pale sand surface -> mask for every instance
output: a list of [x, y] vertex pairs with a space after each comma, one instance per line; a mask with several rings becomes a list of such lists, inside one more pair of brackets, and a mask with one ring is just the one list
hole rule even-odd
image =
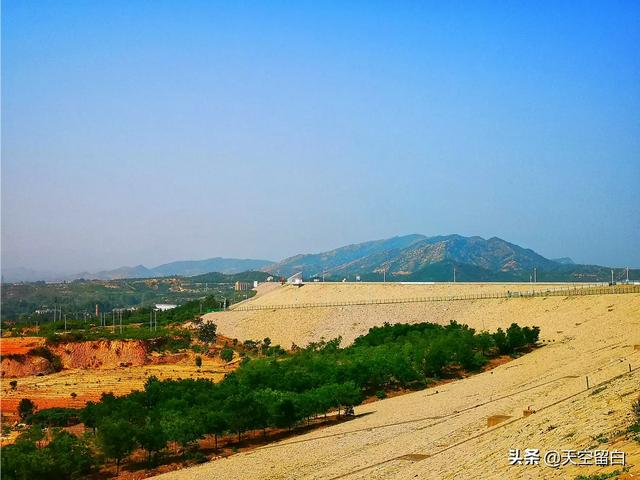
[[[353, 306], [218, 312], [205, 315], [205, 319], [217, 323], [220, 334], [241, 340], [270, 338], [273, 343], [288, 348], [294, 343], [303, 346], [322, 337], [326, 339], [342, 336], [344, 346], [373, 327], [388, 322], [416, 323], [428, 321], [440, 323], [447, 323], [452, 320], [471, 325], [475, 328], [493, 330], [499, 326], [508, 326], [512, 321], [524, 325], [538, 324], [538, 319], [550, 315], [574, 315], [574, 301], [582, 306], [583, 297], [538, 297], [525, 299], [486, 299], [478, 300]], [[421, 297], [435, 295], [456, 295], [512, 291], [530, 291], [531, 286], [526, 284], [458, 284], [414, 285], [387, 284], [308, 284], [303, 287], [283, 286], [247, 303], [258, 305], [278, 305], [292, 303], [350, 301], [373, 299], [397, 299]], [[556, 284], [548, 285], [536, 284], [535, 289], [563, 288]], [[551, 329], [543, 333], [551, 340], [559, 336]], [[595, 302], [607, 302], [608, 295]], [[586, 299], [585, 308], [590, 308], [591, 301]]]
[[[636, 370], [640, 365], [640, 324], [640, 294], [578, 297], [559, 297], [317, 309], [250, 313], [243, 322], [239, 312], [226, 313], [224, 322], [216, 319], [223, 334], [242, 338], [270, 337], [276, 342], [296, 341], [299, 345], [323, 335], [330, 338], [340, 334], [349, 340], [384, 321], [428, 321], [447, 322], [452, 319], [479, 328], [507, 327], [511, 322], [541, 326], [542, 348], [490, 371], [438, 387], [357, 407], [356, 414], [367, 414], [348, 422], [199, 466], [163, 475], [163, 479], [248, 479], [349, 478], [449, 479], [568, 478], [600, 471], [594, 467], [563, 467], [556, 469], [540, 466], [509, 466], [507, 459], [509, 448], [572, 449], [596, 448], [595, 436], [612, 436], [630, 423], [630, 409], [640, 390], [640, 369], [628, 374], [629, 364]], [[630, 452], [631, 472], [639, 474], [637, 444], [624, 441], [621, 447]], [[511, 419], [491, 429], [487, 428], [487, 417], [507, 414]], [[592, 386], [621, 375], [600, 391], [584, 389], [587, 375]], [[398, 459], [407, 454], [428, 455], [421, 461]], [[521, 414], [528, 406], [539, 412], [525, 418]]]

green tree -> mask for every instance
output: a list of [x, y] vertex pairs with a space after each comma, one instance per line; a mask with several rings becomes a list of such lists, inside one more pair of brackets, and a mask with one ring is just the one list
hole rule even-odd
[[507, 340], [507, 336], [504, 331], [499, 327], [493, 335], [494, 342], [500, 354], [504, 355], [512, 353], [512, 351], [509, 343]]
[[191, 411], [183, 411], [171, 411], [163, 412], [161, 420], [162, 427], [166, 433], [167, 440], [176, 442], [183, 447], [188, 447], [204, 434], [201, 419], [194, 416]]
[[226, 347], [221, 351], [220, 356], [225, 362], [230, 362], [233, 358], [233, 356], [234, 352], [232, 348]]
[[532, 327], [523, 327], [522, 331], [525, 337], [527, 345], [528, 344], [535, 344], [538, 340], [539, 338], [540, 328], [536, 326]]
[[204, 322], [198, 326], [197, 335], [199, 340], [205, 343], [214, 343], [216, 340], [217, 327], [215, 323], [209, 322]]
[[81, 411], [79, 416], [82, 423], [87, 427], [92, 429], [94, 434], [96, 433], [97, 422], [98, 416], [98, 407], [95, 402], [89, 401]]
[[45, 449], [46, 454], [51, 458], [52, 469], [48, 472], [49, 478], [72, 479], [77, 478], [88, 473], [92, 468], [94, 461], [86, 441], [71, 434], [65, 431], [54, 429], [51, 441]]
[[203, 420], [205, 424], [205, 429], [206, 433], [214, 435], [215, 448], [218, 449], [218, 437], [224, 434], [229, 428], [229, 424], [227, 419], [223, 412], [214, 410], [213, 409], [205, 415]]
[[99, 423], [98, 428], [97, 439], [99, 447], [106, 457], [116, 460], [117, 473], [118, 475], [121, 461], [125, 458], [132, 452], [136, 445], [134, 428], [131, 423], [123, 419], [118, 419], [108, 418]]
[[14, 445], [7, 445], [0, 450], [3, 480], [45, 480], [52, 479], [69, 480], [78, 478], [89, 473], [94, 461], [90, 451], [85, 441], [70, 434], [56, 429], [52, 431], [51, 440], [46, 446], [39, 448], [38, 443], [43, 437], [42, 431], [38, 428], [33, 428], [19, 436]]
[[487, 354], [491, 348], [495, 347], [494, 337], [488, 332], [484, 331], [477, 335], [475, 340], [477, 348], [479, 348], [480, 352], [483, 356]]
[[276, 427], [286, 427], [290, 431], [298, 419], [295, 403], [291, 398], [285, 397], [276, 404], [274, 418]]
[[26, 421], [35, 411], [36, 407], [34, 403], [29, 399], [21, 399], [18, 405], [17, 409], [19, 417], [22, 421]]
[[144, 425], [139, 428], [136, 433], [136, 438], [137, 442], [143, 449], [147, 451], [147, 464], [150, 465], [152, 454], [161, 451], [166, 445], [167, 440], [166, 435], [160, 423], [160, 422], [149, 419], [147, 419]]
[[527, 344], [527, 341], [524, 333], [523, 332], [522, 328], [515, 323], [512, 323], [507, 330], [506, 334], [507, 338], [507, 342], [509, 346], [510, 351], [513, 352]]

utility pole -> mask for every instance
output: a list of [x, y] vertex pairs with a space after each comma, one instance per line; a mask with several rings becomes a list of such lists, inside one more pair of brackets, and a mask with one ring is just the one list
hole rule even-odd
[[154, 329], [153, 328], [152, 322], [153, 320], [153, 310], [150, 310], [150, 330]]
[[537, 283], [537, 269], [538, 268], [534, 267], [534, 283]]
[[456, 283], [456, 269], [454, 265], [453, 270], [453, 282]]
[[627, 265], [626, 270], [626, 282], [628, 285], [629, 281], [629, 268]]
[[386, 268], [383, 268], [383, 283], [386, 283]]
[[614, 282], [614, 271], [615, 270], [611, 269], [611, 282], [612, 286]]
[[64, 316], [64, 331], [66, 334], [67, 329], [66, 314]]

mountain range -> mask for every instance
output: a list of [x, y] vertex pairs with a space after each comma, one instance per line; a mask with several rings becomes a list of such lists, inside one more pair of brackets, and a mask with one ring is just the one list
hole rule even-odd
[[[453, 235], [429, 237], [417, 234], [408, 235], [350, 245], [322, 253], [297, 255], [268, 266], [264, 270], [284, 277], [302, 271], [305, 277], [321, 277], [324, 273], [325, 279], [338, 280], [344, 279], [353, 280], [357, 275], [362, 280], [380, 280], [385, 277], [389, 281], [452, 281], [455, 269], [457, 281], [528, 281], [535, 275], [537, 281], [607, 281], [611, 279], [611, 269], [607, 267], [575, 264], [569, 257], [553, 260], [547, 259], [530, 249], [526, 249], [496, 237], [485, 239], [477, 236], [467, 237]], [[613, 277], [621, 281], [627, 275], [623, 269], [616, 269]], [[639, 278], [639, 270], [630, 270], [630, 278]]]
[[[418, 233], [349, 245], [321, 253], [296, 255], [275, 263], [267, 260], [223, 258], [219, 257], [202, 260], [177, 261], [150, 268], [140, 265], [93, 273], [85, 272], [63, 277], [20, 269], [16, 272], [3, 270], [4, 281], [13, 282], [19, 281], [92, 279], [109, 280], [124, 278], [146, 278], [178, 275], [188, 277], [214, 272], [232, 274], [253, 270], [258, 270], [278, 276], [286, 277], [301, 271], [305, 278], [320, 277], [330, 280], [355, 279], [377, 281], [385, 278], [389, 281], [452, 281], [455, 269], [456, 281], [528, 281], [535, 275], [537, 281], [597, 281], [602, 282], [611, 280], [611, 267], [575, 264], [571, 258], [548, 259], [530, 249], [524, 248], [496, 237], [487, 239], [477, 236], [468, 237], [453, 235], [427, 237]], [[625, 269], [614, 269], [615, 281], [626, 279]], [[629, 270], [629, 279], [640, 280], [640, 269]]]

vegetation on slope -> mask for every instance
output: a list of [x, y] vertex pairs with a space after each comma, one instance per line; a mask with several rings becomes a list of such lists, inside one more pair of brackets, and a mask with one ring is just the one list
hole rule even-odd
[[[153, 313], [151, 308], [141, 308], [137, 310], [126, 311], [106, 317], [103, 324], [97, 323], [95, 319], [90, 322], [79, 321], [53, 322], [41, 324], [36, 331], [29, 327], [28, 335], [47, 337], [47, 341], [52, 344], [64, 342], [75, 342], [87, 340], [108, 340], [123, 339], [146, 340], [164, 337], [170, 338], [178, 336], [184, 336], [184, 332], [180, 332], [175, 328], [170, 328], [191, 321], [197, 321], [202, 314], [213, 311], [222, 309], [225, 300], [214, 296], [208, 296], [201, 299], [193, 300], [170, 310], [163, 311], [159, 310]], [[22, 334], [27, 327], [16, 325], [5, 329], [16, 336]]]
[[[102, 456], [112, 459], [118, 466], [136, 448], [145, 449], [149, 463], [169, 445], [181, 445], [186, 455], [193, 455], [199, 439], [208, 436], [234, 435], [239, 439], [244, 432], [265, 431], [269, 428], [291, 428], [335, 409], [339, 415], [344, 408], [358, 404], [367, 396], [375, 395], [381, 398], [390, 390], [422, 388], [437, 378], [457, 375], [463, 370], [478, 370], [494, 355], [516, 352], [537, 341], [539, 330], [513, 324], [505, 331], [478, 333], [467, 326], [453, 322], [446, 326], [430, 323], [410, 325], [389, 325], [373, 328], [349, 347], [341, 348], [339, 339], [314, 343], [299, 351], [284, 355], [265, 339], [261, 350], [271, 355], [246, 359], [241, 366], [218, 384], [204, 380], [148, 380], [143, 391], [136, 391], [121, 397], [105, 394], [98, 403], [90, 403], [76, 413], [83, 423], [95, 432], [87, 441], [75, 440], [57, 453], [56, 461], [65, 462], [89, 445], [94, 453], [86, 467]], [[2, 449], [3, 473], [5, 479], [42, 478], [40, 469], [33, 461], [50, 452], [37, 447], [28, 433], [15, 444]], [[43, 411], [30, 415], [26, 420], [39, 425], [67, 425], [75, 412], [65, 411]], [[65, 470], [52, 464], [51, 471], [62, 472], [58, 478], [69, 478], [81, 472]]]
[[[220, 299], [226, 298], [227, 305], [245, 299], [245, 295], [252, 296], [252, 291], [234, 292], [235, 281], [263, 281], [269, 274], [262, 272], [248, 272], [227, 275], [216, 272], [189, 278], [177, 277], [169, 277], [145, 279], [125, 279], [105, 281], [99, 280], [82, 280], [60, 283], [48, 283], [42, 282], [2, 284], [2, 307], [1, 318], [22, 324], [41, 325], [53, 322], [55, 310], [61, 311], [68, 321], [96, 322], [95, 310], [97, 305], [100, 312], [106, 313], [116, 309], [139, 307], [147, 310], [157, 303], [168, 303], [181, 305], [190, 301], [197, 301], [208, 296], [215, 296]], [[57, 325], [62, 327], [63, 319], [57, 318]]]

